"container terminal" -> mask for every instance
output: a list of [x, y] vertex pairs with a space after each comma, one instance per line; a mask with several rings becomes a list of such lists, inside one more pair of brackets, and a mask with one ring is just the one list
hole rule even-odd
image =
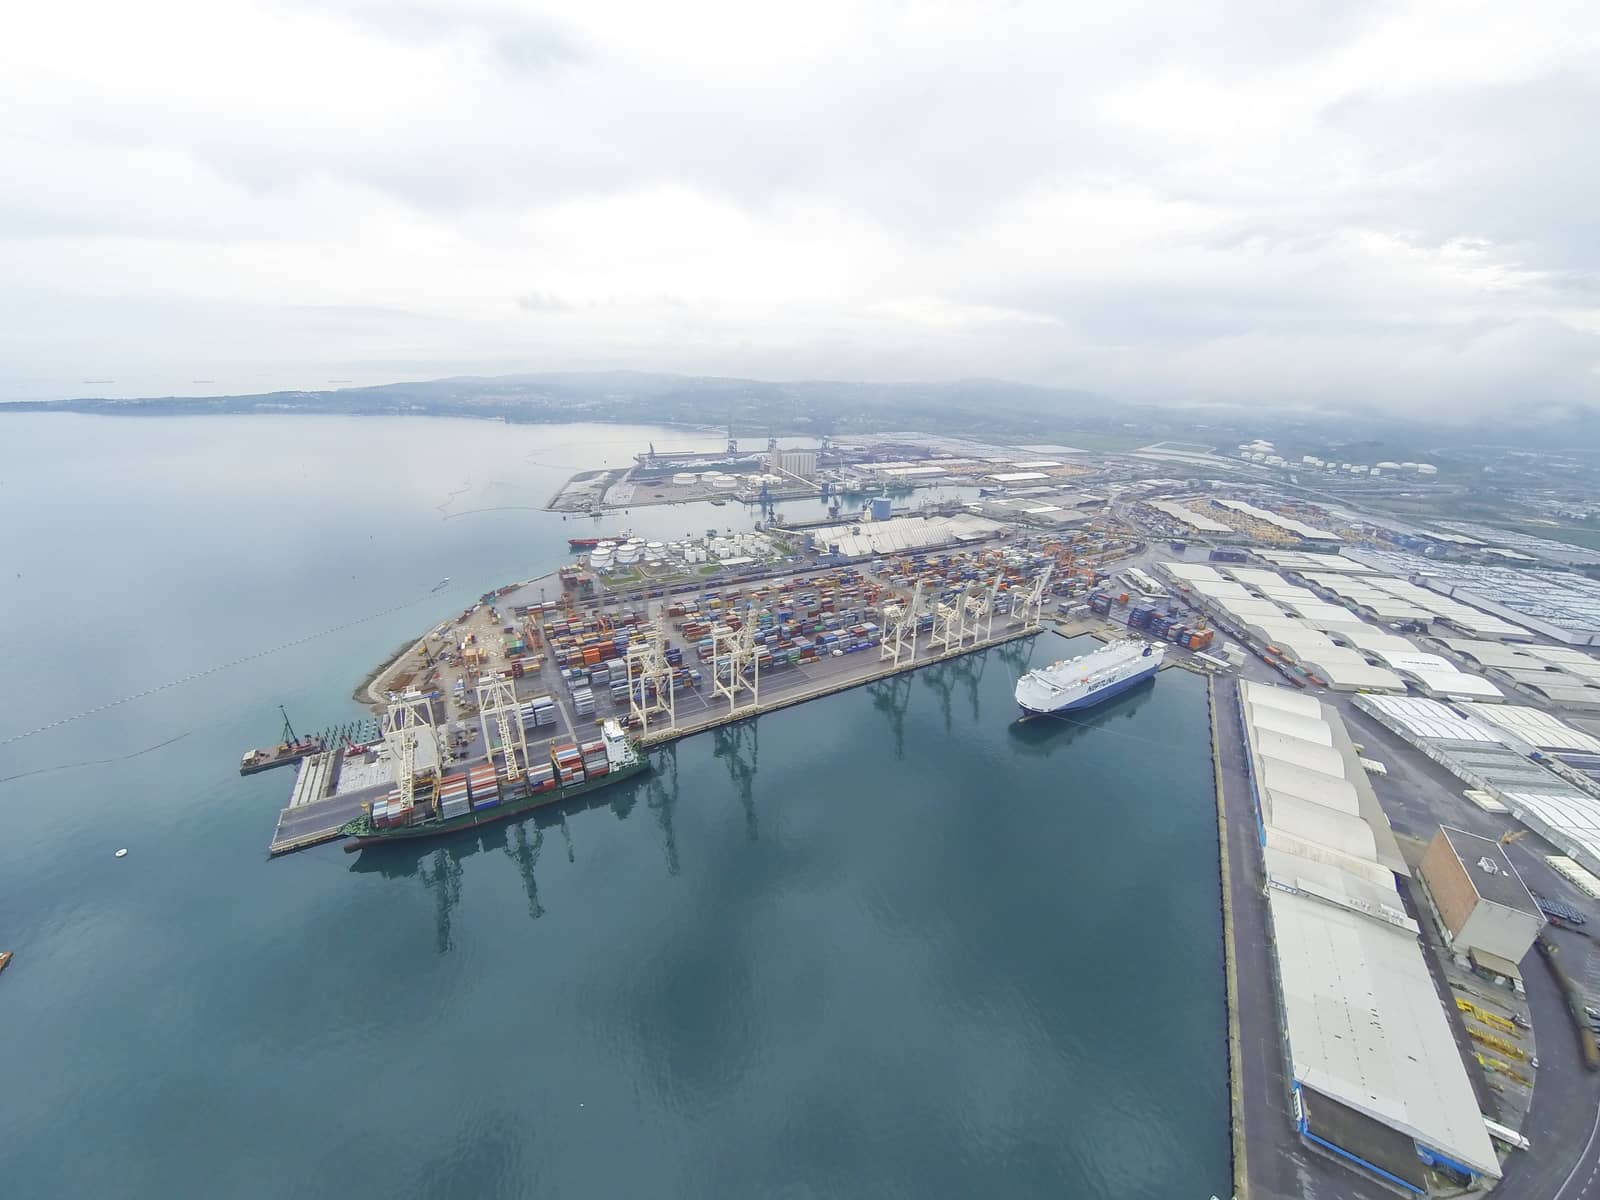
[[[981, 499], [909, 518], [871, 493], [861, 524], [809, 522], [701, 543], [710, 556], [618, 535], [574, 538], [580, 562], [549, 577], [502, 589], [434, 630], [381, 674], [369, 692], [385, 728], [370, 744], [334, 737], [300, 755], [294, 794], [273, 835], [273, 854], [328, 840], [397, 791], [397, 762], [459, 806], [509, 773], [580, 768], [590, 725], [612, 720], [644, 752], [678, 737], [1055, 627], [1109, 641], [1161, 641], [1167, 663], [1211, 675], [1236, 1193], [1256, 1198], [1494, 1193], [1511, 1199], [1584, 1195], [1600, 1169], [1593, 1115], [1600, 1103], [1600, 949], [1592, 939], [1600, 901], [1600, 732], [1583, 720], [1600, 707], [1600, 669], [1576, 637], [1516, 608], [1509, 584], [1495, 606], [1436, 581], [1501, 560], [1481, 542], [1318, 503], [1194, 452], [1041, 459], [958, 468], [949, 457], [921, 462], [898, 435], [894, 448], [870, 448], [851, 470], [985, 483]], [[897, 533], [924, 522], [947, 536], [896, 544]], [[790, 466], [838, 494], [838, 481], [804, 460]]]
[[[585, 762], [599, 764], [599, 728], [614, 720], [643, 752], [674, 739], [1039, 632], [1105, 573], [1068, 542], [1006, 535], [936, 551], [919, 551], [805, 571], [789, 570], [712, 588], [697, 583], [637, 592], [615, 599], [595, 594], [592, 577], [579, 567], [501, 589], [436, 627], [374, 680], [367, 693], [383, 714], [377, 738], [311, 746], [311, 739], [247, 754], [240, 770], [299, 751], [297, 776], [268, 848], [274, 856], [339, 838], [358, 821], [405, 824], [439, 817], [466, 796], [473, 812], [524, 800], [530, 787], [558, 780], [546, 803], [580, 782], [589, 791], [604, 772], [585, 771]], [[1124, 553], [1135, 546], [1111, 541], [1100, 555]]]

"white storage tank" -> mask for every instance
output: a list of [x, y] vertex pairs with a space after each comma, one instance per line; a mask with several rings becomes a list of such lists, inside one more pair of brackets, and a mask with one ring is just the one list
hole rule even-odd
[[712, 481], [712, 485], [715, 489], [724, 490], [730, 490], [738, 487], [738, 480], [732, 476], [719, 475]]
[[696, 475], [692, 472], [677, 472], [672, 478], [672, 483], [676, 486], [693, 486], [696, 482]]

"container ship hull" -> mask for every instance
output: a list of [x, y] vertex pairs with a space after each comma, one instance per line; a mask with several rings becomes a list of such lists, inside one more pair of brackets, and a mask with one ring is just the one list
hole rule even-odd
[[1061, 662], [1027, 673], [1017, 684], [1015, 699], [1025, 714], [1050, 715], [1084, 710], [1096, 706], [1153, 678], [1162, 666], [1164, 651], [1160, 645], [1121, 641], [1079, 658]]
[[637, 762], [613, 769], [603, 776], [588, 778], [580, 782], [514, 798], [449, 819], [436, 818], [393, 828], [377, 828], [364, 818], [350, 823], [341, 831], [350, 838], [343, 846], [348, 854], [374, 846], [441, 836], [514, 818], [539, 808], [592, 792], [648, 771], [650, 766], [649, 760], [641, 755]]

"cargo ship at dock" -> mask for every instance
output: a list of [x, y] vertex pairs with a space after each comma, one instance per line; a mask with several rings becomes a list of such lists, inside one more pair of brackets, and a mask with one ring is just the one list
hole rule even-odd
[[341, 828], [339, 834], [349, 838], [344, 847], [349, 854], [380, 844], [441, 836], [517, 817], [532, 810], [609, 786], [650, 770], [649, 758], [614, 718], [605, 721], [598, 741], [551, 745], [549, 763], [532, 764], [516, 779], [504, 778], [487, 762], [467, 771], [442, 778], [433, 794], [406, 805], [397, 791], [371, 805], [370, 810]]
[[1015, 699], [1026, 714], [1047, 715], [1083, 710], [1103, 702], [1153, 677], [1163, 664], [1164, 644], [1125, 639], [1107, 645], [1087, 654], [1033, 670], [1023, 675], [1016, 685]]
[[626, 531], [622, 533], [602, 536], [585, 536], [568, 538], [569, 551], [576, 552], [595, 549], [604, 542], [615, 542], [619, 543], [627, 541], [632, 534]]

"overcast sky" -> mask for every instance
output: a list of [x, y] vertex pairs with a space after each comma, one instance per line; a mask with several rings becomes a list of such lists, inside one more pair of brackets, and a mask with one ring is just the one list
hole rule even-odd
[[792, 378], [934, 379], [992, 375], [1163, 402], [1383, 403], [1437, 411], [1600, 404], [1599, 10], [1595, 5], [1266, 1], [1248, 4], [753, 4], [336, 0], [290, 3], [55, 0], [10, 9], [0, 52], [0, 398], [236, 391], [517, 370], [624, 367]]

